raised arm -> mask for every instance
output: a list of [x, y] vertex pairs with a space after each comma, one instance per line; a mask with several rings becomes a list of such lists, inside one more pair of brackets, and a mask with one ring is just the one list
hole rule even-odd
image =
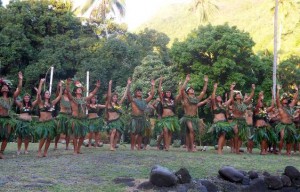
[[13, 95], [14, 100], [16, 100], [16, 99], [20, 93], [22, 88], [23, 77], [22, 72], [18, 72], [18, 78], [19, 82], [18, 80], [18, 85], [16, 90]]
[[41, 101], [41, 94], [42, 86], [45, 81], [45, 78], [42, 78], [40, 81], [39, 86], [37, 90], [37, 103], [40, 103]]
[[89, 94], [86, 98], [85, 100], [88, 101], [95, 95], [96, 95], [96, 94], [98, 91], [100, 87], [100, 80], [97, 80], [96, 86], [93, 91], [89, 93]]
[[127, 98], [129, 102], [132, 102], [133, 100], [130, 90], [131, 82], [132, 82], [130, 79], [130, 84], [128, 85]]
[[272, 95], [272, 99], [270, 108], [269, 106], [266, 111], [269, 113], [270, 112], [274, 109], [274, 100], [273, 91], [271, 88]]
[[280, 85], [277, 85], [277, 89], [276, 98], [276, 102], [278, 109], [281, 108], [282, 108], [282, 107], [279, 96], [280, 91], [281, 87]]
[[253, 98], [254, 96], [255, 88], [255, 84], [252, 84], [252, 89], [251, 93], [248, 98], [244, 101], [244, 103], [249, 104]]
[[112, 93], [111, 95], [112, 80], [109, 81], [107, 96], [107, 104], [110, 104], [111, 102], [111, 97]]
[[67, 95], [70, 101], [73, 101], [73, 99], [70, 89], [70, 84], [72, 80], [69, 78], [68, 78], [66, 82], [66, 87]]
[[208, 81], [208, 77], [206, 74], [204, 77], [204, 86], [200, 94], [197, 98], [200, 100], [203, 98], [206, 93], [207, 89]]
[[180, 80], [179, 85], [178, 89], [179, 91], [179, 92], [177, 96], [175, 97], [175, 101], [176, 103], [181, 100], [182, 96], [181, 89], [182, 82]]
[[296, 84], [295, 87], [296, 92], [294, 94], [292, 102], [290, 103], [290, 107], [294, 107], [297, 103], [298, 99], [298, 88]]
[[151, 88], [150, 95], [146, 98], [146, 102], [149, 103], [152, 99], [154, 96], [155, 91], [154, 90], [155, 82], [152, 78], [151, 83]]
[[124, 93], [123, 96], [120, 101], [119, 103], [121, 106], [124, 101], [127, 95], [127, 93], [129, 90], [131, 82], [131, 78], [129, 77], [127, 81], [127, 85]]
[[211, 99], [211, 97], [208, 97], [208, 98], [202, 101], [197, 104], [197, 107], [200, 107], [208, 103]]
[[57, 97], [52, 101], [52, 105], [56, 105], [59, 100], [60, 100], [62, 96], [62, 91], [63, 93], [62, 88], [62, 83], [61, 80], [58, 84], [59, 89], [59, 93]]
[[215, 100], [216, 96], [216, 92], [218, 85], [216, 82], [214, 85], [214, 88], [211, 96], [211, 100], [212, 108], [215, 109], [216, 109], [216, 104]]
[[185, 81], [184, 82], [181, 87], [180, 92], [182, 98], [186, 98], [187, 96], [185, 92], [185, 87], [186, 89], [187, 84], [190, 80], [190, 75], [189, 73], [186, 77]]
[[230, 94], [229, 101], [228, 99], [225, 103], [226, 106], [228, 106], [231, 104], [229, 103], [233, 103], [231, 102], [235, 99], [233, 99], [234, 93], [234, 88], [236, 84], [234, 83], [232, 83], [230, 87]]
[[163, 77], [160, 77], [159, 85], [158, 90], [160, 101], [164, 102], [163, 101], [162, 90], [162, 85]]

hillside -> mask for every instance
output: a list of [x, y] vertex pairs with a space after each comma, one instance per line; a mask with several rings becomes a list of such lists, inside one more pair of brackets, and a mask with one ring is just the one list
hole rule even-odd
[[[218, 25], [226, 23], [232, 26], [237, 26], [241, 31], [249, 32], [256, 44], [254, 48], [255, 52], [268, 50], [268, 51], [273, 52], [273, 35], [274, 31], [273, 26], [273, 12], [272, 7], [274, 7], [274, 0], [220, 0], [216, 2], [220, 10], [210, 18], [210, 23], [213, 25]], [[167, 6], [161, 7], [153, 18], [139, 27], [136, 31], [137, 32], [145, 28], [151, 28], [167, 34], [171, 38], [170, 47], [175, 38], [177, 38], [181, 41], [185, 39], [191, 30], [195, 29], [200, 24], [199, 19], [199, 15], [195, 12], [190, 11], [192, 4], [188, 3], [174, 3]], [[280, 18], [281, 34], [282, 34], [280, 43], [279, 41], [281, 58], [285, 58], [291, 55], [295, 55], [300, 53], [300, 0], [288, 0], [289, 2], [293, 2], [296, 6], [294, 8], [287, 6], [290, 3], [286, 3], [285, 7], [280, 6], [281, 20]]]

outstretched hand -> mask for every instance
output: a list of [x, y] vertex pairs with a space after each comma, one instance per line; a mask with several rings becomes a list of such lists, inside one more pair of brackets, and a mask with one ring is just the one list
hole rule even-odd
[[127, 84], [130, 85], [132, 83], [131, 78], [130, 76], [127, 81]]
[[99, 88], [101, 84], [99, 79], [98, 81], [97, 79], [96, 86], [97, 87]]
[[235, 82], [231, 84], [230, 89], [231, 90], [233, 90], [236, 84]]
[[214, 86], [215, 90], [218, 86], [218, 83], [215, 83]]
[[208, 82], [208, 76], [206, 74], [204, 77], [204, 81], [207, 82]]
[[112, 80], [110, 80], [109, 83], [109, 85], [112, 85]]
[[46, 79], [44, 78], [43, 78], [39, 80], [41, 81], [39, 82], [44, 83]]
[[155, 86], [155, 80], [152, 79], [151, 81], [151, 85], [154, 86]]
[[255, 89], [255, 84], [252, 84], [252, 89]]
[[187, 74], [186, 79], [187, 82], [190, 81], [190, 74]]
[[21, 80], [23, 80], [23, 76], [21, 71], [19, 72], [18, 73], [18, 78]]
[[279, 90], [281, 89], [281, 85], [278, 84], [277, 87], [278, 91]]

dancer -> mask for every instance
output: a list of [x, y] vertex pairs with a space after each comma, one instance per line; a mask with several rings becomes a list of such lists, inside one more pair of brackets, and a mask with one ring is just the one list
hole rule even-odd
[[162, 107], [163, 108], [161, 118], [157, 125], [161, 131], [162, 129], [163, 131], [164, 145], [165, 151], [168, 151], [170, 146], [171, 141], [173, 132], [180, 131], [180, 127], [178, 119], [175, 113], [175, 107], [180, 95], [179, 95], [175, 98], [174, 99], [170, 89], [165, 89], [164, 93], [162, 93], [162, 84], [163, 78], [161, 77], [159, 82], [159, 86], [158, 90]]
[[75, 86], [74, 91], [73, 89], [74, 95], [73, 97], [70, 91], [70, 87], [71, 79], [68, 79], [67, 82], [66, 87], [68, 94], [69, 99], [71, 103], [72, 115], [70, 121], [72, 129], [72, 133], [74, 136], [73, 142], [74, 148], [74, 155], [81, 154], [82, 154], [81, 149], [87, 130], [86, 113], [86, 107], [87, 101], [88, 101], [96, 94], [99, 89], [100, 85], [100, 81], [98, 80], [95, 88], [87, 97], [83, 97], [84, 88], [80, 82], [76, 81], [74, 82]]
[[100, 147], [100, 140], [101, 134], [100, 136], [100, 131], [103, 131], [103, 128], [104, 124], [103, 119], [98, 116], [99, 109], [105, 109], [106, 106], [105, 105], [97, 104], [97, 98], [98, 97], [94, 96], [89, 100], [91, 101], [87, 104], [88, 112], [88, 131], [89, 129], [88, 137], [89, 141], [88, 142], [88, 147], [91, 148], [92, 146], [92, 137], [94, 133], [95, 142], [94, 147]]
[[233, 124], [228, 122], [226, 118], [226, 110], [231, 102], [233, 101], [233, 90], [235, 86], [234, 82], [230, 87], [230, 97], [227, 101], [223, 103], [222, 101], [222, 97], [220, 96], [216, 96], [216, 92], [218, 85], [216, 82], [214, 85], [214, 89], [211, 98], [211, 103], [214, 116], [213, 123], [214, 121], [212, 128], [215, 134], [218, 139], [218, 154], [221, 155], [223, 154], [222, 150], [225, 143], [226, 139], [230, 139], [233, 138]]
[[123, 96], [119, 102], [118, 99], [118, 95], [119, 94], [115, 93], [112, 94], [112, 80], [109, 81], [109, 84], [107, 98], [106, 106], [107, 118], [108, 122], [107, 123], [108, 130], [110, 137], [110, 151], [115, 151], [117, 142], [124, 131], [124, 124], [120, 118], [123, 112], [121, 107], [128, 93], [129, 87], [131, 83], [131, 79], [129, 78], [128, 77], [127, 84], [127, 85]]
[[20, 92], [22, 85], [22, 83], [23, 77], [21, 72], [19, 72], [18, 75], [19, 80], [18, 87], [12, 96], [11, 91], [11, 87], [12, 85], [10, 81], [6, 79], [1, 78], [0, 81], [1, 88], [0, 107], [0, 141], [2, 141], [1, 145], [0, 154], [0, 159], [4, 159], [4, 155], [3, 154], [7, 145], [7, 143], [11, 135], [11, 132], [13, 127], [16, 123], [16, 121], [10, 116], [10, 112], [13, 104], [13, 102], [17, 96]]
[[245, 114], [247, 107], [247, 106], [251, 101], [254, 95], [255, 87], [254, 83], [253, 85], [252, 83], [252, 89], [251, 93], [248, 98], [243, 100], [241, 92], [236, 92], [233, 103], [233, 113], [234, 121], [233, 121], [236, 125], [235, 124], [234, 130], [235, 136], [233, 140], [233, 147], [236, 154], [240, 154], [240, 148], [242, 144], [242, 141], [246, 141], [250, 135], [249, 134], [248, 126], [245, 119]]
[[204, 86], [202, 91], [199, 96], [196, 97], [195, 94], [194, 89], [191, 87], [186, 87], [187, 83], [190, 81], [190, 77], [189, 73], [186, 77], [185, 81], [180, 90], [181, 94], [180, 96], [184, 111], [184, 116], [180, 119], [180, 123], [181, 127], [186, 133], [186, 146], [188, 151], [191, 152], [195, 152], [196, 150], [194, 144], [195, 131], [198, 132], [199, 128], [199, 124], [198, 109], [199, 105], [198, 104], [205, 94], [207, 89], [208, 77], [204, 75]]
[[[55, 145], [54, 149], [57, 149], [57, 145], [60, 138], [60, 135], [61, 133], [65, 135], [66, 147], [66, 148], [64, 149], [69, 150], [69, 146], [70, 138], [72, 131], [72, 129], [68, 121], [70, 119], [72, 111], [70, 101], [68, 97], [68, 93], [66, 89], [66, 87], [64, 87], [63, 90], [63, 94], [60, 100], [60, 110], [58, 115], [56, 118], [57, 123], [56, 130]], [[59, 95], [58, 88], [57, 91], [56, 95], [58, 96]], [[62, 85], [64, 85], [63, 83], [62, 81]]]
[[260, 154], [262, 155], [266, 155], [267, 153], [268, 143], [266, 142], [276, 143], [277, 139], [277, 137], [275, 133], [272, 128], [268, 125], [267, 120], [267, 114], [273, 110], [274, 106], [274, 100], [272, 100], [272, 104], [271, 106], [267, 108], [265, 107], [263, 102], [264, 96], [263, 92], [260, 92], [254, 112], [255, 128], [255, 132], [253, 136], [252, 135], [252, 140], [255, 142], [260, 143], [261, 147], [261, 151]]
[[[39, 121], [36, 126], [36, 133], [39, 139], [40, 139], [39, 143], [38, 152], [38, 157], [47, 157], [48, 153], [48, 149], [50, 145], [51, 140], [55, 137], [55, 130], [56, 126], [55, 121], [53, 121], [52, 113], [56, 104], [60, 99], [62, 95], [62, 89], [61, 82], [59, 82], [59, 87], [60, 91], [58, 96], [52, 101], [50, 99], [51, 96], [49, 91], [47, 90], [43, 93], [43, 98], [40, 97], [42, 96], [38, 93], [41, 93], [42, 84], [45, 82], [45, 79], [41, 79], [39, 84], [37, 100], [40, 112]], [[42, 153], [42, 148], [45, 145], [43, 156]]]
[[299, 87], [295, 86], [296, 91], [294, 94], [293, 99], [290, 103], [287, 93], [283, 95], [281, 100], [280, 102], [279, 94], [281, 87], [280, 85], [277, 85], [276, 104], [277, 104], [280, 120], [280, 124], [279, 122], [275, 129], [277, 133], [280, 133], [279, 150], [280, 155], [283, 147], [284, 141], [286, 144], [286, 153], [289, 157], [291, 154], [292, 146], [296, 139], [295, 136], [296, 134], [295, 125], [293, 121], [293, 116], [292, 109], [295, 105], [297, 103], [298, 97], [298, 88]]
[[[20, 108], [20, 115], [18, 116], [18, 120], [16, 125], [17, 145], [17, 155], [20, 155], [21, 152], [22, 140], [24, 140], [25, 149], [24, 152], [26, 154], [30, 153], [28, 151], [29, 141], [30, 139], [33, 135], [33, 129], [31, 128], [32, 124], [32, 118], [31, 114], [34, 107], [37, 103], [38, 101], [36, 100], [32, 102], [30, 94], [26, 93], [23, 97], [22, 101], [20, 101], [16, 99], [15, 100], [16, 105]], [[22, 84], [22, 81], [23, 77], [21, 72], [19, 72], [19, 78]], [[18, 91], [16, 97], [20, 94], [22, 85], [18, 87]]]
[[130, 128], [131, 138], [131, 150], [134, 150], [135, 144], [137, 140], [137, 149], [140, 150], [141, 148], [142, 138], [144, 134], [145, 130], [149, 126], [144, 113], [148, 103], [151, 101], [154, 95], [154, 91], [155, 81], [151, 79], [151, 88], [150, 95], [145, 99], [142, 98], [142, 88], [138, 87], [137, 86], [134, 92], [134, 97], [133, 99], [129, 91], [128, 92], [127, 97], [128, 95], [128, 99], [131, 104], [132, 112], [131, 114], [132, 116]]

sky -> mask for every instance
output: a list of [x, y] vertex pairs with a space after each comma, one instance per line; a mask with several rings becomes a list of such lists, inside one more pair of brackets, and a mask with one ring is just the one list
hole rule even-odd
[[[184, 2], [188, 1], [186, 0], [125, 0], [126, 6], [126, 14], [124, 19], [121, 20], [126, 23], [127, 23], [129, 31], [133, 30], [143, 23], [150, 19], [158, 11], [160, 7], [170, 4]], [[4, 5], [8, 4], [9, 0], [2, 0], [3, 5]], [[82, 0], [73, 0], [79, 2], [85, 2]]]

